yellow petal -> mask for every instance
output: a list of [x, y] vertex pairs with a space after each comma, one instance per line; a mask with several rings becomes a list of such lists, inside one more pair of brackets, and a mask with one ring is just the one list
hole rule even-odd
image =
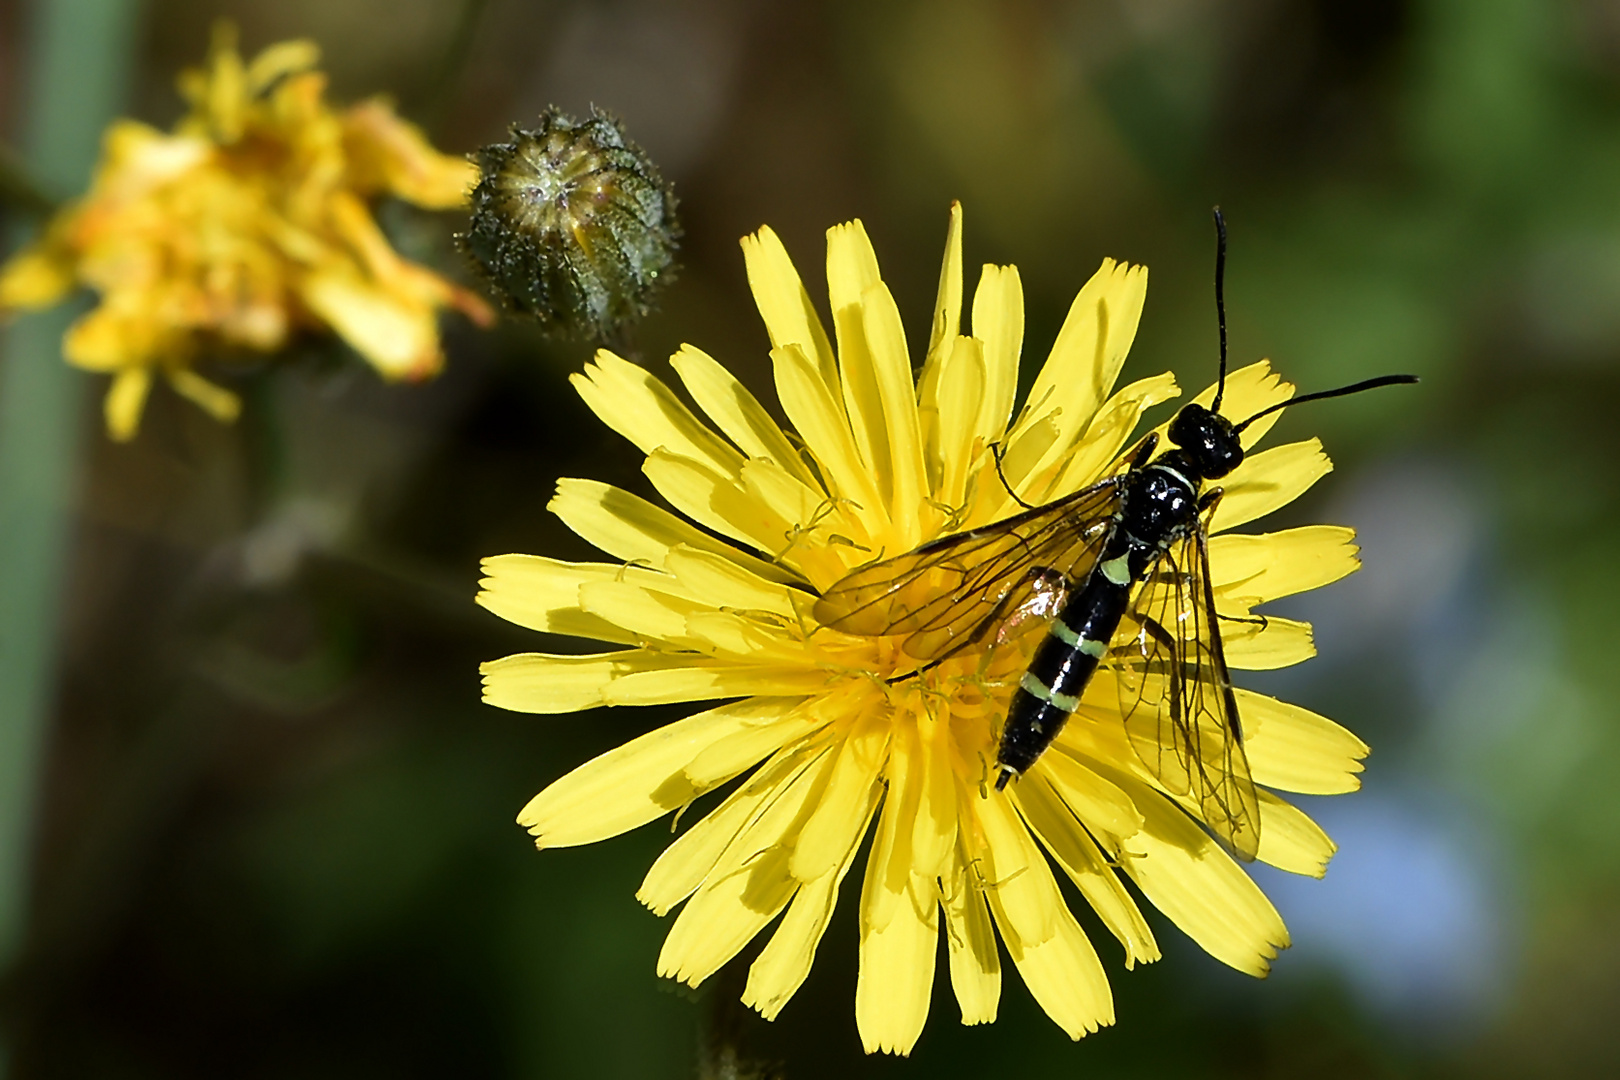
[[1260, 789], [1261, 826], [1258, 859], [1285, 871], [1317, 878], [1325, 876], [1328, 863], [1338, 848], [1316, 823], [1296, 807], [1268, 791]]
[[877, 371], [868, 345], [862, 303], [867, 287], [879, 284], [880, 274], [876, 258], [862, 224], [857, 220], [827, 230], [827, 272], [844, 405], [848, 418], [848, 424], [860, 461], [875, 480], [877, 489], [887, 504], [893, 493], [893, 480], [889, 454], [890, 450]]
[[[830, 920], [839, 889], [852, 861], [847, 858], [839, 867], [813, 882], [804, 884], [795, 895], [785, 916], [770, 940], [750, 967], [748, 980], [741, 1000], [768, 1020], [775, 1018], [808, 976], [820, 941]], [[870, 805], [859, 831], [863, 832], [870, 814]]]
[[1209, 547], [1211, 577], [1218, 595], [1223, 592], [1264, 602], [1329, 584], [1357, 570], [1360, 566], [1352, 528], [1316, 525], [1257, 535], [1225, 534], [1210, 538]]
[[1021, 281], [1016, 267], [985, 264], [974, 296], [972, 315], [973, 336], [983, 342], [986, 379], [983, 399], [976, 423], [976, 430], [986, 444], [1001, 441], [1011, 416], [1018, 382], [1017, 375], [1024, 329], [1024, 309]]
[[136, 434], [151, 384], [151, 372], [149, 368], [140, 367], [123, 370], [115, 375], [104, 402], [104, 416], [110, 436], [117, 441], [129, 441]]
[[767, 1020], [774, 1020], [808, 976], [817, 948], [832, 914], [843, 873], [834, 871], [815, 881], [802, 885], [795, 894], [783, 919], [765, 947], [751, 965], [741, 1001], [756, 1010]]
[[704, 884], [678, 914], [658, 958], [657, 974], [696, 987], [730, 960], [786, 906], [799, 886], [784, 870], [785, 852], [766, 847], [753, 865]]
[[863, 934], [883, 931], [907, 903], [912, 890], [914, 863], [911, 849], [916, 835], [912, 827], [924, 777], [918, 767], [917, 755], [906, 750], [908, 731], [896, 724], [895, 735], [899, 747], [891, 752], [885, 776], [888, 786], [877, 831], [870, 851], [861, 900], [861, 925]]
[[750, 821], [757, 817], [814, 759], [820, 748], [797, 747], [776, 754], [714, 809], [673, 842], [652, 865], [636, 895], [638, 900], [660, 917], [692, 894], [713, 871], [721, 856]]
[[957, 842], [958, 803], [952, 755], [953, 745], [952, 723], [949, 714], [936, 719], [925, 706], [917, 710], [915, 726], [902, 722], [898, 725], [894, 744], [914, 759], [907, 771], [915, 773], [917, 800], [912, 816], [912, 874], [928, 882], [947, 874]]
[[64, 297], [75, 286], [75, 275], [70, 253], [44, 244], [35, 244], [17, 253], [0, 268], [0, 311], [7, 309], [35, 309], [50, 306]]
[[881, 407], [882, 424], [888, 445], [887, 462], [892, 474], [892, 520], [897, 528], [897, 545], [907, 549], [916, 545], [936, 522], [923, 503], [929, 492], [925, 470], [915, 388], [912, 381], [911, 366], [898, 307], [884, 282], [878, 281], [867, 288], [862, 299], [863, 329]]
[[[929, 1008], [939, 936], [936, 898], [931, 894], [918, 896], [908, 883], [906, 894], [885, 927], [878, 929], [863, 924], [859, 948], [859, 965], [855, 1006], [857, 1026], [865, 1051], [908, 1055], [922, 1032]], [[874, 875], [869, 861], [868, 882]]]
[[579, 610], [579, 589], [584, 583], [616, 580], [626, 576], [653, 577], [655, 573], [640, 567], [595, 563], [569, 563], [538, 556], [515, 554], [483, 559], [483, 577], [475, 601], [501, 618], [530, 629], [621, 644], [637, 644], [637, 636], [604, 619]]
[[805, 484], [814, 484], [815, 480], [784, 432], [754, 396], [723, 367], [705, 353], [688, 344], [669, 360], [693, 398], [720, 430], [751, 458], [769, 460]]
[[1299, 663], [1316, 655], [1310, 624], [1269, 615], [1263, 624], [1226, 622], [1222, 629], [1224, 651], [1230, 667], [1241, 670], [1271, 670]]
[[645, 705], [761, 695], [807, 694], [824, 690], [829, 678], [828, 673], [804, 666], [802, 662], [748, 665], [724, 657], [712, 660], [703, 656], [704, 663], [657, 666], [650, 670], [634, 671], [617, 678], [601, 690], [602, 703], [612, 705]]
[[662, 382], [643, 369], [604, 349], [597, 351], [594, 364], [587, 364], [583, 373], [570, 376], [570, 382], [593, 412], [609, 427], [636, 445], [644, 454], [662, 448], [671, 453], [697, 461], [718, 474], [735, 477], [743, 462], [743, 456], [695, 417]]
[[[802, 698], [755, 698], [702, 712], [647, 733], [574, 769], [539, 793], [521, 811], [516, 821], [534, 835], [537, 848], [576, 846], [618, 835], [685, 805], [730, 776], [718, 777], [702, 788], [691, 783], [685, 771], [687, 764], [706, 748], [736, 731], [770, 722], [794, 710]], [[733, 776], [766, 755], [737, 767]]]
[[255, 96], [263, 93], [288, 75], [312, 69], [319, 63], [320, 49], [316, 43], [308, 39], [293, 39], [272, 44], [260, 51], [245, 68], [245, 84], [248, 92]]
[[1168, 373], [1131, 384], [1109, 399], [1092, 419], [1073, 452], [1056, 463], [1055, 478], [1040, 494], [1043, 499], [1058, 498], [1102, 478], [1136, 428], [1143, 413], [1157, 404], [1173, 399], [1179, 392], [1173, 375]]
[[240, 398], [234, 393], [209, 381], [188, 368], [176, 368], [167, 372], [168, 380], [175, 390], [221, 422], [232, 422], [239, 416], [241, 405]]
[[1237, 692], [1251, 774], [1257, 783], [1282, 790], [1321, 795], [1345, 793], [1359, 788], [1362, 760], [1370, 750], [1365, 743], [1340, 725], [1298, 706], [1242, 689]]
[[1035, 835], [1072, 880], [1101, 920], [1125, 948], [1127, 968], [1157, 960], [1161, 954], [1142, 914], [1077, 817], [1063, 799], [1052, 790], [1044, 776], [1032, 771], [1019, 785], [1014, 797], [1020, 813]]
[[997, 1016], [1001, 983], [1000, 955], [983, 888], [975, 871], [967, 869], [958, 848], [955, 869], [948, 875], [942, 902], [947, 920], [947, 941], [953, 989], [961, 1011], [962, 1024], [969, 1025], [994, 1022]]
[[237, 35], [234, 25], [224, 21], [215, 22], [212, 33], [207, 80], [202, 87], [205, 96], [193, 104], [204, 114], [220, 141], [228, 143], [240, 139], [245, 101], [245, 72], [241, 59], [236, 50]]
[[1115, 1015], [1111, 991], [1095, 950], [1067, 907], [1059, 909], [1055, 935], [1036, 945], [1008, 942], [1008, 948], [1021, 977], [1042, 1009], [1074, 1040], [1114, 1023]]
[[921, 374], [918, 380], [917, 401], [930, 488], [936, 492], [946, 459], [941, 452], [939, 422], [939, 395], [944, 384], [942, 368], [960, 333], [963, 284], [962, 249], [962, 210], [959, 203], [953, 202], [951, 207], [944, 260], [941, 271], [929, 341]]
[[811, 708], [801, 708], [778, 716], [747, 724], [727, 734], [691, 758], [684, 767], [684, 774], [691, 787], [709, 789], [732, 777], [785, 747], [804, 744], [824, 724]]
[[840, 391], [836, 363], [830, 342], [805, 288], [780, 240], [768, 226], [762, 226], [758, 232], [741, 240], [749, 284], [769, 336], [773, 355], [777, 350], [797, 346], [834, 400], [838, 400]]
[[437, 373], [443, 362], [435, 314], [431, 306], [411, 301], [368, 281], [339, 264], [313, 270], [300, 281], [299, 293], [304, 303], [386, 378], [417, 380]]
[[678, 916], [659, 955], [658, 974], [696, 986], [730, 959], [786, 906], [799, 885], [787, 871], [793, 842], [820, 790], [833, 756], [822, 753], [812, 756], [803, 769], [776, 788], [772, 798], [762, 803], [756, 815], [734, 838]]
[[[867, 288], [882, 279], [875, 251], [861, 221], [855, 219], [827, 229], [827, 255], [826, 268], [830, 304], [836, 318], [839, 312], [859, 305]], [[846, 365], [848, 360], [840, 346], [839, 359]]]
[[645, 585], [645, 573], [632, 578], [615, 575], [581, 583], [578, 592], [579, 610], [620, 628], [635, 640], [644, 643], [672, 643], [681, 648], [692, 647], [687, 632], [687, 616], [704, 607], [699, 602]]
[[875, 708], [854, 723], [839, 750], [824, 791], [800, 835], [788, 870], [802, 882], [814, 881], [830, 873], [846, 860], [857, 837], [850, 826], [864, 818], [864, 808], [874, 805], [880, 788], [880, 773], [886, 763], [890, 731], [889, 716]]
[[861, 508], [863, 521], [887, 523], [886, 507], [880, 498], [872, 476], [856, 448], [840, 403], [796, 344], [773, 349], [771, 355], [777, 388], [783, 410], [832, 485], [832, 494], [855, 502]]
[[660, 568], [672, 547], [678, 545], [713, 554], [730, 561], [767, 580], [782, 582], [795, 580], [793, 573], [717, 540], [687, 522], [630, 493], [596, 481], [563, 477], [548, 508], [577, 534], [606, 553], [627, 562], [643, 562]]
[[[1092, 831], [1102, 830], [1114, 839], [1123, 840], [1134, 835], [1142, 826], [1141, 814], [1132, 800], [1123, 790], [1073, 755], [1071, 748], [1082, 733], [1097, 725], [1089, 717], [1079, 716], [1065, 728], [1053, 752], [1041, 757], [1032, 771], [1040, 773], [1055, 795]], [[1119, 723], [1117, 706], [1111, 706], [1112, 713], [1105, 722], [1110, 733], [1116, 736], [1116, 748], [1130, 754]]]
[[763, 618], [733, 612], [703, 610], [690, 613], [686, 619], [686, 639], [697, 649], [717, 655], [731, 653], [737, 660], [787, 664], [803, 668], [807, 659], [802, 637], [797, 628], [785, 626], [780, 620]]
[[[991, 881], [987, 890], [990, 905], [1010, 955], [1027, 987], [1042, 1009], [1074, 1040], [1114, 1021], [1111, 992], [1096, 952], [1063, 900], [1049, 867], [1019, 822], [1013, 825], [1030, 849], [1025, 871], [1012, 880]], [[1029, 894], [1026, 901], [1050, 912], [1047, 929], [1040, 936], [1026, 936], [1023, 919], [1013, 916], [1007, 908], [1017, 893]]]
[[[535, 653], [516, 654], [482, 664], [479, 669], [484, 681], [484, 700], [489, 704], [515, 711], [552, 714], [576, 711], [606, 703], [606, 691], [613, 682], [636, 673], [663, 673], [701, 663], [712, 663], [708, 657], [658, 654], [642, 648], [617, 652], [581, 655], [559, 655]], [[676, 696], [665, 700], [684, 700]]]
[[673, 578], [685, 595], [704, 598], [713, 607], [768, 612], [786, 619], [797, 619], [800, 609], [814, 600], [809, 594], [763, 578], [735, 562], [713, 553], [678, 544], [671, 548], [662, 567]]
[[453, 209], [464, 205], [479, 175], [471, 161], [438, 153], [420, 129], [398, 117], [382, 99], [372, 99], [351, 107], [343, 116], [343, 139], [349, 183], [362, 193], [387, 192], [416, 205], [431, 209]]
[[675, 454], [661, 448], [649, 453], [641, 469], [661, 496], [685, 516], [713, 531], [773, 555], [787, 548], [795, 521], [789, 520], [746, 494], [735, 479], [712, 469], [701, 462]]
[[1189, 816], [1147, 786], [1117, 773], [1112, 778], [1127, 790], [1143, 814], [1145, 827], [1115, 852], [1120, 865], [1152, 903], [1212, 956], [1239, 971], [1264, 977], [1278, 951], [1290, 944], [1286, 928], [1272, 904], [1243, 871]]
[[963, 292], [963, 269], [962, 236], [963, 213], [961, 203], [954, 200], [951, 205], [945, 251], [936, 298], [928, 348], [925, 356], [932, 358], [943, 353], [959, 334]]
[[732, 507], [731, 516], [744, 520], [758, 519], [762, 536], [776, 543], [776, 561], [793, 568], [814, 585], [824, 588], [847, 573], [846, 553], [840, 547], [871, 551], [871, 540], [859, 516], [839, 512], [837, 504], [767, 460], [752, 460], [743, 465], [741, 490], [727, 489], [716, 492], [716, 507]]
[[63, 339], [63, 356], [71, 363], [85, 370], [114, 373], [137, 367], [147, 367], [164, 358], [165, 348], [174, 346], [173, 334], [154, 316], [128, 312], [104, 303], [73, 322]]
[[1027, 424], [1046, 419], [1054, 423], [1060, 433], [1052, 455], [1068, 453], [1111, 390], [1133, 340], [1145, 301], [1147, 269], [1105, 259], [1097, 272], [1078, 293], [1048, 358], [1032, 387], [1014, 434]]
[[[110, 125], [103, 136], [103, 159], [98, 166], [92, 190], [95, 197], [78, 205], [81, 213], [87, 215], [95, 207], [107, 212], [119, 209], [159, 187], [192, 171], [216, 155], [215, 147], [209, 139], [177, 135], [169, 135], [136, 121], [120, 120]], [[82, 221], [79, 228], [87, 232], [94, 232]]]
[[999, 468], [993, 458], [981, 458], [977, 482], [973, 487], [974, 497], [965, 523], [969, 525], [978, 525], [1001, 520], [1023, 509], [1011, 493], [1016, 492], [1026, 505], [1039, 496], [1031, 488], [1038, 483], [1045, 490], [1044, 477], [1036, 472], [1041, 463], [1049, 460], [1049, 453], [1062, 436], [1055, 420], [1049, 418], [1031, 423], [1021, 423], [1017, 434], [1007, 436], [1008, 442], [1003, 445]]
[[1044, 857], [1036, 847], [1026, 827], [1013, 810], [1010, 799], [998, 794], [991, 797], [979, 799], [972, 809], [982, 830], [979, 850], [973, 852], [978, 859], [998, 925], [1009, 942], [1014, 937], [1029, 947], [1050, 939], [1054, 934], [1061, 904]]
[[975, 452], [976, 424], [986, 391], [986, 372], [982, 342], [970, 337], [957, 337], [940, 364], [937, 428], [936, 438], [941, 472], [936, 498], [948, 508], [962, 507], [966, 500], [967, 481]]
[[1322, 450], [1320, 440], [1312, 439], [1280, 446], [1247, 457], [1239, 467], [1219, 483], [1224, 493], [1211, 525], [1212, 533], [1227, 530], [1270, 513], [1294, 500], [1332, 469], [1331, 463]]

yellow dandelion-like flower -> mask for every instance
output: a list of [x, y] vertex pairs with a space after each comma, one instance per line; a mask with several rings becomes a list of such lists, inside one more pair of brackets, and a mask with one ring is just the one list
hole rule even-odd
[[[1106, 663], [1052, 748], [1007, 791], [994, 790], [997, 730], [1029, 654], [1026, 646], [952, 658], [920, 673], [890, 638], [847, 635], [815, 623], [816, 598], [855, 567], [1018, 511], [1007, 484], [1029, 503], [1056, 498], [1114, 473], [1143, 411], [1177, 393], [1169, 374], [1113, 389], [1143, 309], [1146, 270], [1107, 260], [1078, 296], [1031, 392], [1013, 420], [1024, 306], [1016, 269], [985, 265], [964, 336], [960, 208], [954, 208], [930, 339], [915, 382], [899, 314], [859, 221], [829, 231], [827, 265], [834, 334], [829, 338], [784, 248], [768, 227], [743, 240], [749, 280], [770, 337], [776, 388], [793, 435], [714, 359], [687, 345], [670, 362], [708, 424], [647, 371], [603, 350], [574, 384], [593, 411], [647, 454], [643, 472], [685, 519], [602, 483], [564, 478], [550, 508], [612, 561], [576, 564], [528, 554], [487, 559], [480, 604], [529, 629], [616, 644], [615, 652], [515, 655], [483, 665], [486, 701], [516, 711], [559, 714], [600, 706], [734, 699], [651, 732], [574, 770], [538, 794], [518, 817], [542, 848], [593, 843], [673, 812], [741, 776], [728, 795], [670, 845], [649, 871], [637, 897], [660, 916], [682, 904], [658, 960], [658, 972], [696, 986], [777, 921], [749, 973], [744, 1001], [774, 1018], [804, 981], [862, 839], [875, 829], [859, 890], [858, 1028], [867, 1051], [910, 1052], [925, 1025], [941, 933], [963, 1023], [993, 1021], [1001, 989], [1001, 943], [1038, 1003], [1074, 1039], [1114, 1020], [1111, 993], [1097, 954], [1064, 899], [1056, 875], [1067, 875], [1122, 947], [1127, 967], [1161, 955], [1125, 879], [1219, 961], [1259, 977], [1290, 939], [1274, 907], [1196, 818], [1200, 805], [1167, 791], [1131, 749]], [[1334, 722], [1265, 696], [1238, 691], [1250, 771], [1260, 786], [1258, 859], [1290, 871], [1320, 876], [1335, 847], [1314, 822], [1268, 789], [1325, 794], [1355, 790], [1365, 745]], [[1257, 604], [1335, 580], [1358, 566], [1349, 529], [1317, 526], [1256, 535], [1216, 534], [1208, 545], [1218, 610], [1245, 618]], [[1315, 439], [1251, 454], [1227, 477], [1213, 532], [1246, 523], [1292, 500], [1331, 468]], [[1230, 625], [1225, 654], [1232, 667], [1265, 670], [1313, 655], [1308, 625], [1273, 617]], [[1224, 401], [1240, 417], [1289, 398], [1293, 390], [1260, 363], [1229, 375]], [[1274, 415], [1242, 432], [1252, 445]]]
[[100, 304], [69, 328], [63, 354], [76, 366], [114, 376], [105, 404], [108, 431], [117, 439], [135, 434], [154, 373], [162, 372], [174, 389], [224, 421], [240, 409], [235, 395], [200, 376], [192, 365], [209, 346], [267, 352], [281, 350], [296, 327], [333, 329], [388, 379], [420, 379], [437, 373], [443, 361], [437, 325], [438, 310], [452, 305], [482, 325], [494, 317], [484, 301], [395, 253], [372, 217], [366, 199], [385, 193], [434, 210], [462, 206], [478, 175], [474, 165], [436, 152], [420, 132], [375, 98], [337, 113], [323, 99], [326, 81], [314, 43], [298, 40], [273, 45], [245, 64], [236, 50], [234, 29], [219, 27], [206, 68], [184, 71], [178, 84], [191, 109], [170, 135], [127, 119], [109, 127], [90, 191], [56, 215], [41, 238], [0, 269], [0, 310], [48, 307], [78, 284], [100, 292]]

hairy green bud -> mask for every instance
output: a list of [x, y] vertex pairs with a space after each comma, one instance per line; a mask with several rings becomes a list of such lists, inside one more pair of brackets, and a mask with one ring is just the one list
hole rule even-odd
[[545, 331], [559, 336], [604, 338], [648, 313], [657, 290], [672, 278], [679, 226], [675, 216], [676, 196], [645, 153], [625, 137], [619, 121], [594, 107], [590, 118], [580, 122], [554, 108], [545, 111], [535, 131], [512, 127], [510, 141], [482, 148], [475, 157], [482, 176], [471, 195], [472, 213], [469, 230], [457, 238], [510, 310], [534, 317]]

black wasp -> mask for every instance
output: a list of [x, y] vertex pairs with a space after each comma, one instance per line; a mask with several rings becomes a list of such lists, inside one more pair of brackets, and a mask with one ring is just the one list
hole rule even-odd
[[902, 649], [926, 668], [973, 647], [996, 644], [1009, 626], [1034, 614], [1054, 617], [1011, 699], [999, 741], [997, 791], [1030, 768], [1053, 741], [1078, 705], [1103, 656], [1109, 656], [1129, 739], [1140, 759], [1170, 792], [1190, 798], [1214, 833], [1243, 859], [1253, 859], [1259, 843], [1259, 809], [1223, 648], [1208, 562], [1208, 529], [1223, 490], [1203, 485], [1227, 475], [1244, 460], [1240, 434], [1254, 421], [1283, 407], [1418, 380], [1411, 375], [1389, 375], [1275, 404], [1236, 424], [1219, 413], [1228, 363], [1224, 300], [1225, 223], [1217, 208], [1216, 302], [1220, 333], [1220, 374], [1211, 408], [1188, 403], [1167, 428], [1172, 448], [1154, 458], [1158, 435], [1149, 435], [1132, 454], [1124, 470], [1075, 493], [981, 528], [939, 538], [902, 555], [857, 569], [830, 588], [815, 605], [820, 623], [850, 634], [903, 637]]

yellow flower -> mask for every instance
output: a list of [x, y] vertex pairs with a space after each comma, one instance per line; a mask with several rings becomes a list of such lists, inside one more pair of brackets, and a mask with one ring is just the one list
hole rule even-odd
[[[1060, 893], [1056, 872], [1068, 876], [1121, 946], [1127, 967], [1160, 954], [1124, 878], [1215, 958], [1258, 977], [1289, 939], [1278, 913], [1241, 868], [1145, 768], [1131, 748], [1106, 666], [1053, 747], [1007, 792], [993, 790], [997, 729], [1028, 653], [1010, 649], [982, 674], [978, 657], [960, 657], [892, 685], [885, 679], [916, 667], [886, 639], [848, 636], [814, 624], [815, 597], [855, 566], [1016, 512], [988, 447], [1004, 445], [1006, 479], [1029, 502], [1059, 497], [1114, 471], [1143, 410], [1176, 394], [1173, 378], [1159, 375], [1111, 392], [1142, 313], [1147, 272], [1108, 260], [1082, 290], [1011, 428], [1023, 327], [1022, 289], [1014, 267], [985, 266], [971, 307], [971, 337], [959, 333], [962, 300], [961, 209], [954, 208], [930, 339], [916, 384], [899, 315], [859, 221], [829, 230], [827, 263], [834, 336], [829, 339], [782, 245], [767, 227], [743, 241], [749, 280], [769, 334], [777, 391], [793, 436], [714, 359], [687, 345], [670, 361], [710, 427], [649, 373], [604, 350], [574, 383], [593, 411], [647, 454], [643, 472], [687, 521], [604, 483], [564, 478], [550, 508], [612, 561], [580, 564], [521, 554], [486, 559], [481, 605], [526, 628], [620, 645], [591, 655], [520, 654], [484, 664], [486, 701], [511, 710], [558, 714], [600, 706], [735, 699], [654, 731], [575, 769], [536, 796], [518, 817], [542, 848], [592, 843], [679, 810], [737, 777], [749, 774], [655, 861], [637, 897], [660, 916], [683, 902], [657, 963], [660, 974], [697, 985], [782, 916], [750, 971], [744, 1001], [774, 1018], [803, 982], [862, 838], [876, 825], [859, 890], [858, 1028], [867, 1051], [909, 1052], [925, 1024], [941, 932], [964, 1024], [994, 1020], [1002, 982], [998, 935], [1035, 1000], [1074, 1039], [1115, 1019], [1100, 959]], [[1258, 603], [1335, 580], [1357, 567], [1351, 531], [1323, 526], [1212, 538], [1209, 552], [1221, 613], [1243, 617]], [[1264, 696], [1238, 691], [1252, 776], [1264, 787], [1321, 794], [1355, 790], [1365, 745], [1332, 721]], [[1292, 500], [1331, 468], [1315, 439], [1252, 454], [1226, 479], [1215, 530], [1243, 524]], [[1335, 846], [1303, 813], [1263, 788], [1258, 859], [1297, 873], [1321, 876]], [[1308, 625], [1277, 617], [1228, 625], [1227, 658], [1237, 668], [1275, 668], [1313, 655]], [[1293, 393], [1261, 362], [1228, 377], [1224, 411], [1242, 418]], [[1273, 415], [1243, 432], [1252, 445]]]
[[280, 351], [296, 328], [330, 327], [389, 379], [420, 379], [437, 373], [443, 361], [436, 320], [439, 309], [452, 305], [483, 325], [493, 316], [482, 300], [395, 253], [371, 216], [366, 199], [386, 192], [429, 209], [460, 207], [478, 174], [470, 162], [437, 154], [419, 130], [400, 119], [379, 99], [337, 113], [323, 99], [326, 77], [314, 69], [319, 52], [311, 41], [283, 41], [243, 64], [229, 26], [216, 33], [207, 68], [183, 72], [178, 85], [192, 108], [169, 135], [128, 119], [110, 126], [89, 193], [54, 217], [42, 238], [0, 269], [0, 310], [49, 306], [81, 283], [101, 293], [99, 306], [77, 321], [64, 338], [64, 356], [77, 366], [114, 375], [105, 405], [108, 430], [117, 439], [134, 436], [154, 372], [162, 372], [175, 389], [221, 419], [232, 419], [240, 408], [235, 395], [198, 375], [192, 365], [211, 350]]

